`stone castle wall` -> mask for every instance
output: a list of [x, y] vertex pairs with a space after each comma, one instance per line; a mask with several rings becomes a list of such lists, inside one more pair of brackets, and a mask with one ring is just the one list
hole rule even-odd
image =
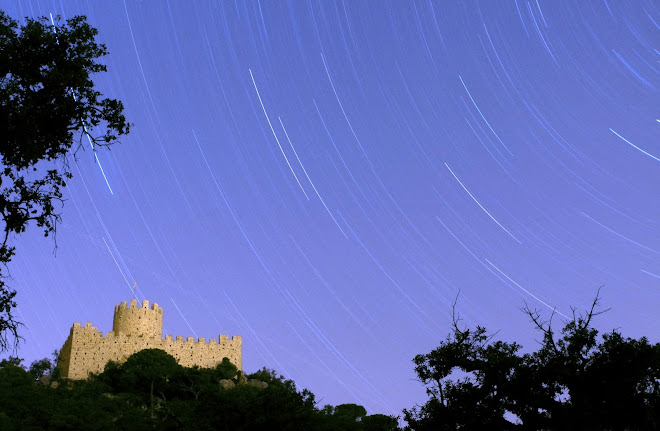
[[175, 358], [181, 366], [191, 367], [196, 365], [204, 368], [215, 367], [225, 357], [242, 370], [242, 338], [234, 335], [231, 340], [227, 335], [220, 335], [218, 339], [211, 339], [207, 342], [205, 338], [199, 338], [197, 342], [191, 337], [176, 336], [167, 335], [162, 339], [162, 320], [163, 310], [155, 303], [150, 309], [147, 301], [143, 301], [141, 309], [137, 307], [137, 301], [133, 300], [127, 309], [125, 301], [115, 308], [113, 331], [108, 332], [106, 336], [89, 322], [84, 326], [75, 322], [60, 352], [58, 365], [63, 377], [74, 379], [86, 379], [90, 372], [96, 373], [102, 372], [108, 361], [122, 361], [138, 351], [149, 348], [162, 349]]

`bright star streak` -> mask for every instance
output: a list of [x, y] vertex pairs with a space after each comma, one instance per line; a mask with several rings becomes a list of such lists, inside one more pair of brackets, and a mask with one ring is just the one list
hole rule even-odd
[[564, 317], [568, 319], [568, 316], [556, 310], [556, 308], [551, 306], [539, 298], [516, 282], [507, 275], [500, 270], [500, 269], [487, 259], [483, 259], [502, 275], [519, 288], [532, 297], [545, 306], [551, 310]]
[[641, 269], [641, 271], [647, 274], [660, 279], [660, 275], [654, 273]]
[[[94, 147], [93, 141], [91, 139], [85, 123], [83, 121], [83, 130], [93, 152], [96, 162], [97, 162], [107, 186], [111, 194], [115, 194], [114, 193], [109, 183], [109, 181], [105, 173], [99, 158], [96, 151]], [[54, 32], [56, 32], [56, 29], [52, 13], [50, 13], [51, 22], [53, 26]], [[75, 101], [78, 100], [77, 96], [69, 89]], [[56, 43], [59, 45], [59, 42]]]
[[459, 78], [463, 86], [471, 100], [473, 104], [479, 113], [482, 118], [485, 122], [491, 131], [498, 140], [507, 151], [509, 154], [513, 156], [513, 154], [500, 138], [491, 126], [477, 105], [474, 99], [469, 91], [466, 86], [461, 76], [459, 74]]
[[325, 202], [319, 193], [303, 165], [290, 139], [282, 121], [280, 117], [278, 117], [282, 128], [289, 143], [299, 163], [317, 196], [328, 213], [342, 233], [344, 233], [344, 236], [347, 237], [340, 225], [338, 223], [334, 216], [327, 206]]
[[509, 231], [496, 219], [492, 215], [472, 194], [465, 186], [450, 168], [446, 162], [445, 165], [450, 172], [458, 182], [461, 186], [468, 194], [479, 206], [494, 222], [510, 236], [519, 243], [521, 244], [523, 243], [519, 240]]
[[287, 164], [300, 188], [307, 199], [309, 200], [309, 197], [305, 191], [293, 169], [281, 145], [272, 125], [264, 106], [263, 102], [261, 98], [255, 81], [252, 72], [249, 68], [249, 72], [257, 95], [261, 105], [263, 111], [265, 115], [270, 128], [281, 151], [285, 159]]
[[611, 128], [609, 130], [625, 142], [634, 148], [646, 155], [656, 160], [656, 161], [660, 161], [660, 158], [657, 157], [651, 154], [636, 146], [629, 141], [625, 138], [623, 137]]

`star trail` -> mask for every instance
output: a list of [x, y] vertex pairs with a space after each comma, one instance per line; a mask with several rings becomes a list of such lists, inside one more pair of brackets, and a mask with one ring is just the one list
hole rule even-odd
[[660, 340], [660, 9], [657, 2], [643, 0], [599, 1], [407, 1], [337, 0], [113, 2], [0, 0], [0, 7], [13, 18], [86, 15], [111, 53], [103, 59], [109, 71], [93, 77], [102, 94], [123, 101], [132, 132], [109, 151], [81, 151], [74, 166], [57, 232], [57, 248], [35, 228], [17, 239], [18, 251], [10, 267], [24, 339], [17, 354], [29, 361], [47, 356], [62, 345], [74, 321], [90, 322], [109, 332], [113, 306], [136, 295], [165, 307], [164, 333], [216, 338], [219, 333], [243, 336], [243, 369], [273, 368], [315, 393], [321, 404], [358, 403], [371, 412], [397, 414], [427, 397], [414, 374], [412, 357], [431, 350], [449, 333], [454, 300], [463, 325], [481, 325], [532, 350], [540, 338], [521, 309], [526, 305], [558, 320], [590, 305], [600, 286], [605, 313], [597, 319], [598, 329], [618, 328], [627, 336]]

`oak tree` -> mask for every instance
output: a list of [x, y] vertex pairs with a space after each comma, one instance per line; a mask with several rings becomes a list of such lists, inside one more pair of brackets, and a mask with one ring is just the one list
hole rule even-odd
[[599, 336], [592, 319], [604, 311], [596, 311], [598, 295], [585, 314], [574, 312], [558, 333], [553, 326], [553, 316], [544, 321], [539, 312], [526, 307], [525, 311], [543, 337], [538, 351], [522, 354], [520, 344], [494, 340], [483, 327], [461, 328], [455, 314], [452, 333], [434, 351], [414, 357], [416, 375], [426, 387], [429, 399], [425, 404], [403, 412], [409, 430], [482, 430], [654, 430], [660, 428], [660, 344], [653, 345], [644, 337], [638, 339], [626, 338], [615, 330]]
[[28, 18], [21, 25], [0, 10], [0, 213], [3, 234], [0, 238], [0, 351], [6, 349], [12, 339], [18, 341], [18, 324], [14, 315], [16, 291], [6, 284], [9, 275], [7, 266], [16, 252], [15, 238], [33, 224], [42, 229], [45, 236], [54, 235], [61, 216], [60, 212], [63, 202], [63, 189], [72, 175], [69, 168], [71, 160], [87, 144], [95, 151], [100, 147], [111, 146], [120, 136], [129, 133], [130, 126], [123, 114], [123, 106], [120, 101], [103, 97], [92, 81], [93, 74], [106, 71], [106, 66], [97, 61], [108, 53], [106, 46], [96, 40], [98, 31], [89, 25], [84, 16], [77, 16], [66, 21]]

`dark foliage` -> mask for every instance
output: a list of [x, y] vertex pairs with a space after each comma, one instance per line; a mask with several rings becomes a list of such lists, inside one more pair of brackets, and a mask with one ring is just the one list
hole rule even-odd
[[87, 138], [94, 151], [100, 146], [109, 146], [130, 130], [124, 116], [122, 102], [105, 98], [95, 88], [91, 78], [92, 74], [106, 71], [106, 67], [96, 61], [107, 53], [105, 45], [96, 42], [97, 30], [88, 25], [85, 17], [78, 16], [61, 23], [57, 21], [54, 25], [46, 18], [35, 20], [26, 18], [26, 23], [21, 26], [0, 10], [0, 214], [4, 225], [0, 248], [0, 350], [5, 350], [13, 339], [18, 341], [18, 324], [12, 312], [15, 305], [15, 291], [5, 284], [8, 275], [6, 266], [15, 254], [14, 237], [26, 231], [31, 222], [43, 230], [45, 236], [54, 235], [60, 218], [59, 209], [63, 203], [62, 190], [72, 176], [68, 168], [68, 156], [74, 156]]
[[591, 326], [592, 318], [602, 313], [594, 311], [599, 301], [597, 296], [586, 315], [578, 315], [574, 309], [572, 319], [566, 322], [559, 336], [553, 331], [552, 320], [542, 321], [539, 312], [527, 308], [523, 309], [543, 336], [541, 348], [533, 353], [519, 355], [520, 344], [492, 340], [483, 327], [462, 330], [455, 314], [452, 334], [430, 353], [416, 356], [414, 360], [416, 372], [430, 397], [426, 404], [403, 411], [409, 430], [655, 430], [660, 428], [660, 344], [651, 345], [645, 337], [638, 340], [624, 337], [616, 331], [604, 334], [599, 342], [597, 331]]
[[[295, 383], [265, 368], [249, 375], [244, 375], [226, 359], [214, 369], [180, 367], [173, 358], [162, 350], [148, 349], [134, 354], [122, 364], [109, 362], [104, 372], [85, 381], [72, 381], [58, 378], [50, 360], [35, 361], [27, 371], [19, 358], [11, 358], [0, 362], [0, 430], [23, 430], [27, 429], [70, 430], [245, 430], [394, 431], [399, 429], [396, 418], [378, 414], [368, 416], [362, 406], [350, 404], [317, 408], [314, 395], [307, 390], [298, 391]], [[221, 386], [220, 380], [231, 380], [231, 385]]]

